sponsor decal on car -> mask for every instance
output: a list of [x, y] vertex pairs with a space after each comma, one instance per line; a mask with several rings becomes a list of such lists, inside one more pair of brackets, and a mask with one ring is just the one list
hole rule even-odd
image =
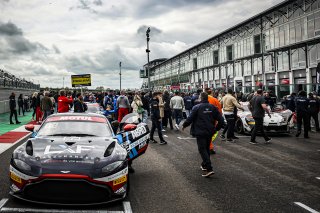
[[96, 122], [105, 123], [106, 121], [106, 119], [101, 117], [89, 116], [55, 116], [47, 119], [46, 122], [61, 121], [85, 121]]
[[75, 148], [62, 145], [58, 147], [61, 147], [62, 149], [63, 150], [53, 151], [49, 149], [51, 149], [51, 145], [47, 145], [44, 151], [44, 155], [53, 154], [59, 154], [65, 152], [71, 153], [74, 154], [81, 154], [83, 150], [84, 151], [90, 151], [95, 148], [94, 146], [78, 145], [75, 146]]
[[115, 180], [122, 177], [123, 176], [128, 174], [128, 168], [126, 168], [112, 175], [106, 177], [100, 178], [94, 179], [98, 181], [109, 182]]
[[[140, 148], [144, 146], [146, 142], [149, 138], [149, 134], [144, 136], [143, 137], [136, 141], [130, 144], [129, 145], [129, 149], [131, 149], [139, 145], [139, 149]], [[144, 145], [142, 145], [143, 143]]]
[[115, 180], [113, 180], [113, 185], [115, 185], [113, 186], [118, 185], [127, 181], [127, 175], [125, 175]]

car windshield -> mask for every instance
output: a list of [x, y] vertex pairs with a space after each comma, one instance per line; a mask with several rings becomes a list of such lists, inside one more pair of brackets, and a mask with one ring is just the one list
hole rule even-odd
[[91, 113], [95, 113], [99, 111], [100, 111], [100, 109], [99, 105], [91, 104], [89, 104], [87, 105], [88, 109], [86, 112]]
[[110, 130], [109, 126], [105, 123], [98, 122], [78, 121], [57, 121], [53, 122], [48, 122], [44, 124], [43, 125], [39, 131], [37, 135], [38, 136], [81, 136], [106, 137], [112, 136], [111, 130]]

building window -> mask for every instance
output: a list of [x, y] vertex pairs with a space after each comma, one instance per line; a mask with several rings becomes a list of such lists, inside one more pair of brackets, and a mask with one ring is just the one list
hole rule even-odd
[[218, 50], [214, 51], [213, 52], [213, 64], [215, 64], [215, 65], [219, 64], [219, 55]]
[[227, 61], [232, 61], [233, 59], [233, 45], [230, 45], [226, 47], [227, 59]]
[[193, 70], [196, 70], [197, 68], [197, 58], [194, 58], [193, 61]]
[[261, 37], [260, 35], [256, 35], [255, 37], [254, 35], [254, 53], [256, 54], [261, 53]]

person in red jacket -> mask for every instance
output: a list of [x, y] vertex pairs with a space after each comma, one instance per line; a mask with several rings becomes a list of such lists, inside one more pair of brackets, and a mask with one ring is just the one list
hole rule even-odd
[[58, 113], [70, 112], [69, 111], [69, 103], [70, 105], [73, 101], [72, 98], [69, 98], [64, 95], [66, 94], [64, 90], [61, 90], [60, 93], [60, 97], [58, 99]]

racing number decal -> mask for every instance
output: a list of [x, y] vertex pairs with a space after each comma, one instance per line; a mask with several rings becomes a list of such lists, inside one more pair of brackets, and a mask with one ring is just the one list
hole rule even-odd
[[127, 181], [127, 175], [126, 175], [124, 176], [123, 176], [113, 181], [113, 185], [116, 186], [114, 185], [118, 185]]

